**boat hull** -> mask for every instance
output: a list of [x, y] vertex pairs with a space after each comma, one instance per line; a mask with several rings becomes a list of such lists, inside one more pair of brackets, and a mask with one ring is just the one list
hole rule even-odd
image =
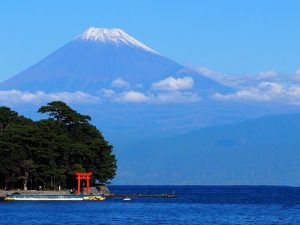
[[92, 195], [93, 196], [89, 196], [77, 195], [79, 196], [73, 195], [9, 195], [4, 198], [5, 201], [76, 201], [91, 200], [96, 201], [94, 200], [100, 201], [105, 200], [105, 197], [100, 196], [96, 196]]

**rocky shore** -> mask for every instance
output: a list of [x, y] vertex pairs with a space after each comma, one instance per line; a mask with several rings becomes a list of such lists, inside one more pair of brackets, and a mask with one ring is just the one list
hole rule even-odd
[[[0, 198], [4, 198], [6, 195], [14, 193], [26, 194], [43, 195], [64, 195], [71, 194], [69, 189], [59, 191], [57, 190], [52, 191], [50, 190], [43, 191], [31, 190], [21, 190], [17, 189], [19, 190], [7, 190], [9, 191], [4, 190], [0, 190]], [[97, 194], [101, 194], [108, 195], [111, 193], [106, 185], [101, 185], [101, 186], [97, 188], [95, 187], [91, 187], [91, 193]]]

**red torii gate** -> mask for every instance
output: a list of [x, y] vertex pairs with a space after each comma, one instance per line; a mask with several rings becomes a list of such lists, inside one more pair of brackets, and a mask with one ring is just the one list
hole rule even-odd
[[75, 175], [77, 176], [76, 178], [78, 182], [77, 193], [78, 194], [80, 194], [81, 188], [81, 180], [86, 180], [86, 190], [88, 195], [90, 192], [90, 181], [92, 174], [92, 172], [86, 173], [76, 172]]

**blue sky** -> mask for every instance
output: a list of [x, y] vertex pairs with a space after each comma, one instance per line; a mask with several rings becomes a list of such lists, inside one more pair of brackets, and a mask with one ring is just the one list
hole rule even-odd
[[287, 74], [292, 73], [299, 68], [300, 36], [299, 22], [300, 18], [300, 2], [295, 0], [276, 1], [258, 0], [247, 1], [229, 0], [225, 1], [215, 0], [200, 1], [196, 0], [174, 1], [149, 1], [145, 0], [107, 1], [46, 1], [22, 0], [1, 2], [0, 10], [0, 50], [0, 82], [31, 65], [66, 43], [90, 26], [101, 27], [116, 27], [121, 28], [134, 37], [164, 55], [182, 64], [207, 67], [225, 74], [236, 75], [254, 74], [259, 72], [272, 70]]

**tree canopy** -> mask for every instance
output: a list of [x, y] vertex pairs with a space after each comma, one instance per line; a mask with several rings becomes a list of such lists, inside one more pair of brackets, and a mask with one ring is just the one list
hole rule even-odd
[[108, 143], [98, 129], [90, 123], [91, 118], [89, 116], [80, 114], [74, 110], [65, 103], [60, 101], [54, 101], [40, 108], [37, 112], [48, 114], [49, 118], [36, 121], [21, 116], [16, 112], [6, 107], [0, 107], [0, 188], [5, 189], [15, 188], [32, 189], [37, 189], [40, 185], [44, 188], [53, 189], [59, 186], [68, 188], [72, 188], [76, 186], [76, 181], [74, 175], [75, 172], [93, 172], [93, 183], [97, 180], [103, 183], [109, 182], [116, 175], [116, 159], [113, 153], [113, 146]]

